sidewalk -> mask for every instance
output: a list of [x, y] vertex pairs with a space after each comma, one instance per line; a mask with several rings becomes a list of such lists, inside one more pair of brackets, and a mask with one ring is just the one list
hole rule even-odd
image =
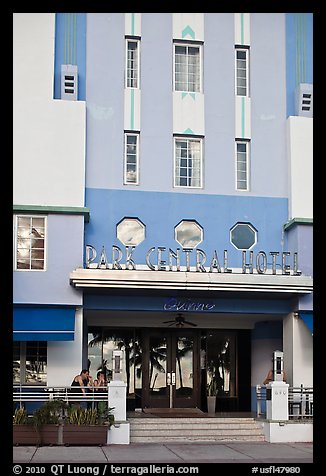
[[100, 447], [83, 447], [63, 446], [43, 447], [21, 446], [13, 448], [13, 463], [131, 463], [175, 463], [179, 464], [200, 463], [284, 463], [288, 464], [313, 463], [313, 443], [269, 443], [265, 442], [251, 443], [235, 442], [219, 443], [200, 443], [168, 443], [164, 444], [138, 443], [132, 443], [128, 445], [111, 445]]

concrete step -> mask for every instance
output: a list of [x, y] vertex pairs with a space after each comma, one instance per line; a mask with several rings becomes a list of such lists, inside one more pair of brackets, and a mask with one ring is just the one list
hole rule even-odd
[[239, 441], [252, 442], [266, 441], [264, 435], [223, 435], [208, 435], [200, 437], [183, 435], [185, 436], [179, 437], [171, 436], [167, 437], [158, 436], [160, 437], [148, 436], [130, 436], [130, 443], [154, 443], [189, 442], [235, 442]]
[[252, 418], [188, 418], [130, 418], [130, 442], [137, 442], [198, 441], [265, 441], [262, 426]]

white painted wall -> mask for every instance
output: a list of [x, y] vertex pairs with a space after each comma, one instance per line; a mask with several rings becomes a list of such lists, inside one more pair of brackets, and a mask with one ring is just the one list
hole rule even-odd
[[[234, 32], [235, 36], [234, 41], [236, 45], [250, 45], [250, 13], [234, 13], [234, 22], [235, 30]], [[242, 29], [242, 23], [243, 25], [243, 32]]]
[[289, 219], [294, 218], [313, 218], [313, 119], [304, 117], [294, 116], [290, 116], [287, 120], [287, 147], [289, 167], [289, 188], [290, 192], [289, 203]]
[[83, 314], [82, 309], [77, 309], [75, 316], [75, 336], [74, 341], [48, 342], [48, 350], [47, 357], [48, 361], [47, 374], [47, 386], [70, 386], [73, 379], [82, 369], [82, 347], [83, 341], [82, 337], [83, 333]]
[[[178, 39], [188, 39], [193, 40], [204, 41], [204, 13], [173, 13], [173, 38]], [[188, 25], [194, 33], [194, 37], [188, 34], [186, 35], [183, 34], [184, 30]]]
[[262, 423], [264, 433], [266, 441], [271, 443], [294, 442], [313, 442], [313, 423], [309, 422], [300, 423], [297, 421], [293, 422], [282, 422], [281, 426], [278, 422], [273, 423], [267, 422]]
[[14, 176], [13, 191], [13, 203], [22, 205], [79, 206], [84, 206], [85, 164], [85, 131], [86, 115], [85, 102], [53, 100], [55, 19], [55, 13], [13, 13], [13, 172]]
[[286, 364], [287, 382], [292, 386], [299, 386], [302, 384], [306, 387], [313, 386], [313, 337], [310, 331], [303, 321], [292, 313], [291, 313], [283, 320], [283, 341], [284, 361]]
[[176, 133], [183, 134], [187, 129], [191, 129], [192, 133], [198, 135], [205, 135], [204, 106], [204, 94], [200, 93], [191, 93], [173, 92], [173, 132]]

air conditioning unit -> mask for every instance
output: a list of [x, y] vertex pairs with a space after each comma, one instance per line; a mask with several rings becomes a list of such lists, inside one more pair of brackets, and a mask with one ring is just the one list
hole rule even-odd
[[295, 112], [297, 116], [313, 117], [313, 85], [305, 83], [300, 83], [296, 89], [296, 97], [295, 104], [296, 110]]
[[61, 99], [66, 100], [72, 100], [76, 101], [78, 98], [78, 72], [77, 65], [65, 64], [61, 66]]

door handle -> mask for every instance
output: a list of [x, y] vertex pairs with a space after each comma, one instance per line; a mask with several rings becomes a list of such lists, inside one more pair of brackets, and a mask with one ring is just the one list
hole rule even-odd
[[176, 376], [175, 372], [172, 372], [172, 385], [175, 385], [176, 383]]
[[167, 386], [170, 385], [171, 385], [171, 374], [169, 371], [167, 374], [167, 378], [166, 380]]

